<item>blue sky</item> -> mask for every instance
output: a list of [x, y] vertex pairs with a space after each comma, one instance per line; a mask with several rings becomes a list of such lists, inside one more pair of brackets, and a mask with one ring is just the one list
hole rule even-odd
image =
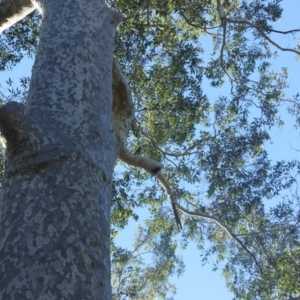
[[[181, 300], [229, 300], [233, 298], [232, 294], [228, 292], [225, 286], [225, 282], [219, 271], [213, 272], [211, 265], [202, 266], [198, 251], [194, 245], [190, 244], [187, 250], [182, 253], [186, 267], [185, 272], [180, 278], [172, 278], [172, 282], [177, 284], [177, 294], [174, 299]], [[282, 114], [287, 124], [282, 128], [272, 129], [272, 135], [273, 143], [266, 146], [270, 152], [270, 156], [273, 160], [288, 159], [297, 159], [300, 154], [292, 148], [300, 149], [299, 131], [294, 128], [293, 120], [283, 109]], [[279, 58], [273, 62], [274, 68], [277, 69], [284, 66], [288, 68], [290, 76], [289, 82], [291, 86], [287, 92], [287, 98], [300, 91], [299, 78], [300, 62], [296, 60], [295, 54], [287, 52], [279, 52]], [[284, 13], [282, 18], [274, 27], [280, 30], [284, 30], [300, 28], [299, 19], [300, 1], [296, 0], [283, 0]], [[5, 90], [5, 81], [10, 76], [17, 86], [19, 77], [31, 74], [32, 61], [28, 60], [24, 60], [21, 64], [14, 68], [12, 72], [5, 72], [0, 73], [1, 92]], [[293, 35], [273, 35], [277, 42], [286, 47], [294, 45]], [[120, 242], [128, 242], [128, 231], [120, 238]], [[132, 222], [131, 229], [137, 225]]]

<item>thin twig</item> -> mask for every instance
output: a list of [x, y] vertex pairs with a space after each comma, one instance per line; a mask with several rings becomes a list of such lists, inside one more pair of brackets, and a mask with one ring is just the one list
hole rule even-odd
[[273, 233], [285, 231], [288, 229], [285, 228], [279, 228], [275, 229], [272, 229], [264, 231], [258, 232], [251, 232], [244, 234], [236, 234], [237, 237], [249, 237], [262, 234]]
[[[223, 70], [227, 76], [229, 80], [231, 83], [231, 91], [232, 93], [233, 85], [232, 87], [232, 82], [234, 82], [234, 81], [229, 74], [224, 66], [223, 59], [223, 55], [224, 49], [226, 45], [226, 33], [227, 25], [225, 21], [223, 23], [223, 38], [220, 54], [220, 63]], [[223, 18], [222, 20], [224, 20]]]
[[168, 152], [163, 150], [157, 145], [152, 137], [151, 137], [146, 133], [142, 131], [141, 130], [142, 135], [148, 139], [156, 149], [166, 156], [180, 157], [181, 156], [189, 155], [194, 154], [189, 152], [194, 148], [199, 144], [196, 142], [191, 146], [183, 152], [179, 153], [172, 152]]
[[193, 203], [190, 201], [186, 199], [185, 200], [186, 202], [191, 205], [197, 209], [199, 209], [199, 207], [194, 203]]

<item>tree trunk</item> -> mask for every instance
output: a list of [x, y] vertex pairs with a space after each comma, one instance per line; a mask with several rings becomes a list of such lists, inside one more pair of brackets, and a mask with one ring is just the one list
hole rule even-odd
[[0, 129], [7, 142], [5, 173], [3, 181], [3, 195], [0, 207], [0, 299], [100, 299], [111, 299], [110, 272], [110, 255], [109, 250], [111, 185], [113, 168], [118, 154], [117, 142], [112, 130], [111, 122], [112, 100], [112, 65], [115, 29], [120, 19], [119, 14], [109, 9], [102, 0], [93, 1], [83, 0], [45, 0], [33, 2], [44, 15], [38, 52], [33, 69], [28, 98], [24, 106], [16, 102], [10, 102], [0, 108]]

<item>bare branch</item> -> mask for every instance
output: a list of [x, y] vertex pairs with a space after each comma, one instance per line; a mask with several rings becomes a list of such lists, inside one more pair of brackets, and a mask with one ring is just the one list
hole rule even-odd
[[119, 143], [120, 151], [119, 159], [132, 166], [140, 168], [144, 170], [157, 178], [159, 182], [170, 198], [176, 221], [178, 229], [182, 228], [181, 222], [176, 207], [176, 202], [175, 197], [168, 182], [163, 175], [161, 171], [163, 165], [155, 160], [132, 154], [126, 146], [126, 143], [131, 124], [134, 118], [134, 106], [130, 88], [128, 82], [123, 74], [120, 66], [116, 59], [114, 59], [113, 64], [113, 112], [112, 123], [115, 134]]
[[193, 212], [186, 209], [179, 204], [177, 202], [177, 207], [185, 214], [193, 217], [202, 218], [212, 220], [216, 223], [226, 231], [228, 235], [232, 237], [233, 235], [233, 234], [229, 228], [224, 224], [216, 217], [206, 214], [203, 213], [199, 211], [195, 212], [195, 211]]
[[[268, 30], [280, 33], [282, 32], [272, 30], [273, 29], [266, 28], [262, 26], [254, 24], [250, 22], [242, 20], [236, 20], [228, 18], [225, 17], [224, 20], [228, 22], [239, 24], [245, 24], [253, 28], [257, 29], [258, 32], [267, 40], [276, 47], [282, 51], [287, 51], [297, 53], [295, 54], [300, 55], [300, 52], [294, 49], [288, 48], [284, 48], [279, 45], [270, 38], [263, 30]], [[300, 31], [300, 30], [296, 29], [295, 30], [291, 30], [291, 32], [295, 32]], [[283, 32], [285, 34], [288, 32]]]
[[262, 273], [262, 269], [255, 256], [244, 244], [230, 229], [227, 225], [222, 222], [216, 217], [206, 214], [203, 213], [199, 211], [195, 212], [190, 211], [181, 206], [180, 204], [176, 203], [177, 208], [185, 214], [194, 217], [199, 218], [212, 220], [213, 221], [218, 225], [231, 237], [250, 255], [257, 266], [260, 272], [261, 273]]
[[300, 29], [294, 29], [286, 31], [281, 31], [269, 28], [266, 29], [268, 30], [275, 33], [284, 34], [289, 34], [293, 33], [291, 34], [298, 32], [300, 32]]
[[194, 203], [186, 199], [185, 200], [186, 202], [191, 205], [198, 210], [199, 210], [199, 207]]
[[221, 49], [220, 54], [220, 63], [223, 70], [227, 76], [229, 81], [230, 81], [231, 85], [231, 93], [233, 89], [232, 81], [233, 83], [234, 81], [229, 74], [224, 66], [223, 59], [224, 47], [225, 49], [226, 43], [226, 31], [227, 27], [226, 20], [225, 22], [223, 18], [222, 20], [223, 24], [223, 37]]
[[212, 33], [207, 30], [210, 30], [215, 29], [220, 27], [221, 26], [209, 27], [201, 27], [197, 24], [193, 23], [189, 20], [188, 19], [185, 15], [180, 6], [179, 10], [181, 15], [187, 24], [195, 28], [201, 29], [202, 30], [206, 32], [207, 34], [212, 35], [217, 35], [214, 33]]
[[288, 48], [284, 48], [279, 45], [272, 40], [268, 35], [264, 33], [261, 29], [257, 28], [257, 29], [262, 36], [269, 41], [269, 42], [282, 51], [294, 52], [295, 53], [298, 55], [300, 55], [300, 52], [294, 49]]
[[166, 192], [170, 199], [173, 211], [178, 229], [182, 229], [182, 226], [180, 218], [176, 206], [178, 205], [176, 201], [175, 197], [170, 186], [168, 182], [163, 175], [161, 171], [156, 175], [156, 176], [159, 182], [163, 188]]
[[36, 7], [32, 4], [31, 0], [5, 0], [0, 2], [0, 33], [7, 29], [22, 19], [36, 9]]
[[221, 4], [220, 0], [217, 0], [217, 9], [218, 15], [221, 21], [223, 21], [223, 20], [225, 16], [222, 5]]

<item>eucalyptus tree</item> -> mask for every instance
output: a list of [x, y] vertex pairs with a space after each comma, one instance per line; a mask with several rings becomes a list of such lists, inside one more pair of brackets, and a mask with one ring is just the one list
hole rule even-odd
[[12, 101], [2, 106], [0, 111], [1, 131], [6, 140], [6, 160], [1, 203], [1, 248], [0, 252], [1, 262], [0, 299], [19, 299], [25, 297], [29, 299], [69, 299], [75, 297], [86, 299], [111, 299], [109, 239], [110, 228], [109, 217], [110, 212], [112, 172], [118, 153], [118, 145], [111, 126], [112, 64], [115, 30], [121, 18], [119, 14], [107, 7], [104, 1], [3, 1], [1, 5], [2, 16], [9, 21], [20, 11], [20, 17], [36, 7], [44, 15], [39, 40], [38, 53], [36, 57], [27, 98], [25, 104]]
[[[299, 205], [296, 187], [300, 164], [296, 161], [272, 164], [263, 145], [271, 139], [269, 129], [283, 123], [277, 110], [285, 99], [284, 92], [287, 87], [287, 69], [274, 73], [270, 61], [276, 54], [272, 46], [299, 56], [299, 47], [287, 48], [273, 40], [271, 34], [297, 34], [299, 30], [284, 32], [273, 28], [273, 23], [281, 17], [280, 1], [132, 1], [107, 1], [110, 9], [101, 1], [28, 1], [9, 0], [0, 2], [1, 28], [6, 29], [38, 7], [44, 14], [39, 38], [39, 28], [41, 21], [37, 13], [33, 13], [2, 34], [0, 67], [4, 69], [17, 63], [25, 53], [32, 54], [40, 40], [27, 98], [25, 104], [10, 102], [1, 107], [1, 130], [7, 141], [7, 155], [1, 207], [1, 245], [2, 270], [12, 269], [8, 276], [0, 278], [1, 298], [13, 299], [25, 295], [30, 299], [80, 296], [92, 299], [110, 299], [109, 242], [109, 216], [111, 212], [111, 234], [113, 299], [167, 298], [176, 288], [167, 282], [170, 275], [182, 272], [182, 261], [175, 252], [179, 242], [184, 247], [191, 241], [196, 242], [204, 262], [212, 253], [219, 262], [225, 261], [224, 274], [229, 287], [239, 299], [291, 299], [299, 294], [299, 262]], [[134, 155], [146, 157], [163, 164], [167, 180], [181, 215], [183, 229], [179, 236], [165, 191], [157, 188], [157, 182], [142, 170], [123, 166], [115, 170], [113, 186], [113, 201], [109, 203], [113, 166], [119, 150], [110, 123], [114, 30], [121, 20], [116, 36], [115, 54], [129, 83], [126, 93], [133, 96], [135, 112], [127, 147]], [[132, 252], [115, 244], [114, 237], [133, 218], [138, 219], [137, 208], [148, 208], [152, 215], [140, 229]], [[299, 98], [296, 94], [288, 109], [298, 122]], [[281, 201], [268, 210], [264, 206], [264, 201], [281, 196]], [[152, 253], [153, 264], [146, 265], [141, 252]], [[209, 247], [204, 244], [207, 239], [211, 242]]]

